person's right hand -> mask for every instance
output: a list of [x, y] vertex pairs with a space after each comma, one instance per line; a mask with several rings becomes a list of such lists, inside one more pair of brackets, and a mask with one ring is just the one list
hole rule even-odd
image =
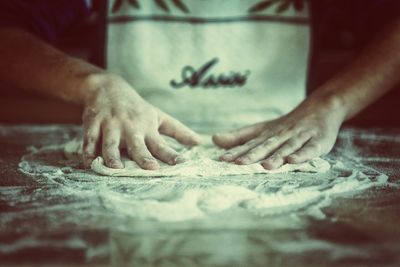
[[179, 154], [167, 144], [161, 135], [168, 135], [183, 144], [191, 146], [199, 143], [200, 139], [198, 135], [180, 122], [156, 108], [141, 98], [131, 86], [119, 76], [106, 74], [91, 79], [86, 85], [90, 93], [85, 102], [85, 107], [83, 115], [84, 140], [83, 147], [83, 158], [85, 167], [89, 168], [96, 156], [101, 154], [107, 166], [113, 168], [123, 168], [120, 152], [120, 148], [126, 148], [129, 156], [134, 161], [143, 169], [154, 170], [159, 168], [158, 159], [170, 165], [174, 165], [183, 161]]

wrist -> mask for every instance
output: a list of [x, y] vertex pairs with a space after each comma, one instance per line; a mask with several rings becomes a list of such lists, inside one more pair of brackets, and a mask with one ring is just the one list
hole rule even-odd
[[333, 117], [342, 122], [348, 118], [349, 114], [349, 109], [346, 103], [342, 97], [338, 94], [324, 88], [320, 88], [308, 97], [309, 102], [309, 106], [317, 107], [318, 112], [323, 112]]
[[80, 88], [85, 92], [82, 95], [82, 104], [85, 106], [91, 105], [94, 102], [100, 99], [107, 100], [125, 99], [129, 99], [132, 101], [137, 101], [134, 103], [139, 103], [144, 100], [140, 96], [132, 87], [132, 86], [120, 76], [116, 74], [111, 73], [104, 71], [105, 72], [94, 73], [87, 75], [81, 85], [84, 88]]
[[82, 92], [81, 96], [81, 104], [86, 106], [93, 102], [100, 94], [106, 90], [112, 90], [116, 84], [121, 82], [122, 78], [117, 75], [103, 71], [101, 72], [91, 73], [84, 76], [81, 82], [80, 87], [80, 92]]

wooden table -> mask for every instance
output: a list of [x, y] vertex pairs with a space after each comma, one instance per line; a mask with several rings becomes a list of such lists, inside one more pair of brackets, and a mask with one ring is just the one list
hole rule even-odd
[[[213, 257], [220, 257], [219, 262], [224, 262], [223, 266], [400, 266], [400, 129], [346, 129], [342, 131], [334, 150], [329, 157], [334, 158], [345, 152], [349, 144], [357, 152], [352, 159], [389, 176], [387, 185], [368, 189], [354, 194], [337, 197], [324, 210], [326, 218], [301, 217], [302, 227], [280, 227], [274, 224], [291, 218], [292, 213], [260, 218], [255, 217], [244, 222], [227, 220], [220, 221], [194, 220], [190, 222], [161, 223], [152, 221], [134, 221], [105, 211], [100, 203], [88, 203], [84, 196], [71, 193], [55, 194], [53, 189], [58, 185], [40, 183], [36, 178], [22, 173], [17, 169], [22, 156], [28, 153], [27, 147], [60, 144], [80, 133], [78, 126], [25, 125], [21, 126], [0, 126], [0, 266], [192, 266], [210, 266], [208, 248], [214, 251]], [[141, 256], [133, 260], [144, 246], [149, 246], [153, 254], [151, 263]], [[189, 256], [182, 252], [200, 245], [199, 253]], [[132, 264], [121, 264], [121, 258]]]

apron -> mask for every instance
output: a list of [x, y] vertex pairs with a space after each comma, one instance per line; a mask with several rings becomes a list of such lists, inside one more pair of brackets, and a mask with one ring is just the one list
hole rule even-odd
[[[278, 117], [288, 113], [305, 98], [310, 36], [308, 7], [306, 2], [288, 0], [275, 1], [270, 4], [264, 0], [109, 0], [108, 12], [107, 51], [107, 69], [124, 77], [142, 97], [152, 104], [183, 122], [191, 124], [224, 125], [245, 125]], [[298, 8], [299, 2], [303, 8]]]

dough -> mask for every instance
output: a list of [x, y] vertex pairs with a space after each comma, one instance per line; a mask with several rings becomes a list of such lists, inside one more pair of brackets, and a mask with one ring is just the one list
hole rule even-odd
[[[307, 162], [299, 164], [286, 164], [275, 170], [266, 170], [258, 163], [247, 165], [238, 165], [217, 160], [225, 151], [212, 144], [210, 136], [203, 136], [203, 145], [190, 148], [184, 147], [172, 139], [168, 138], [167, 141], [175, 150], [179, 151], [186, 161], [183, 163], [173, 166], [160, 162], [160, 170], [146, 170], [142, 169], [133, 161], [123, 155], [122, 160], [124, 167], [123, 169], [113, 169], [106, 166], [102, 157], [98, 157], [92, 162], [91, 166], [92, 170], [99, 174], [108, 176], [141, 177], [160, 177], [175, 176], [188, 177], [205, 176], [209, 177], [216, 176], [273, 173], [300, 172], [316, 173], [325, 172], [330, 169], [330, 165], [326, 160], [319, 158], [315, 158]], [[67, 157], [82, 153], [82, 141], [74, 140], [65, 145], [65, 153]]]

